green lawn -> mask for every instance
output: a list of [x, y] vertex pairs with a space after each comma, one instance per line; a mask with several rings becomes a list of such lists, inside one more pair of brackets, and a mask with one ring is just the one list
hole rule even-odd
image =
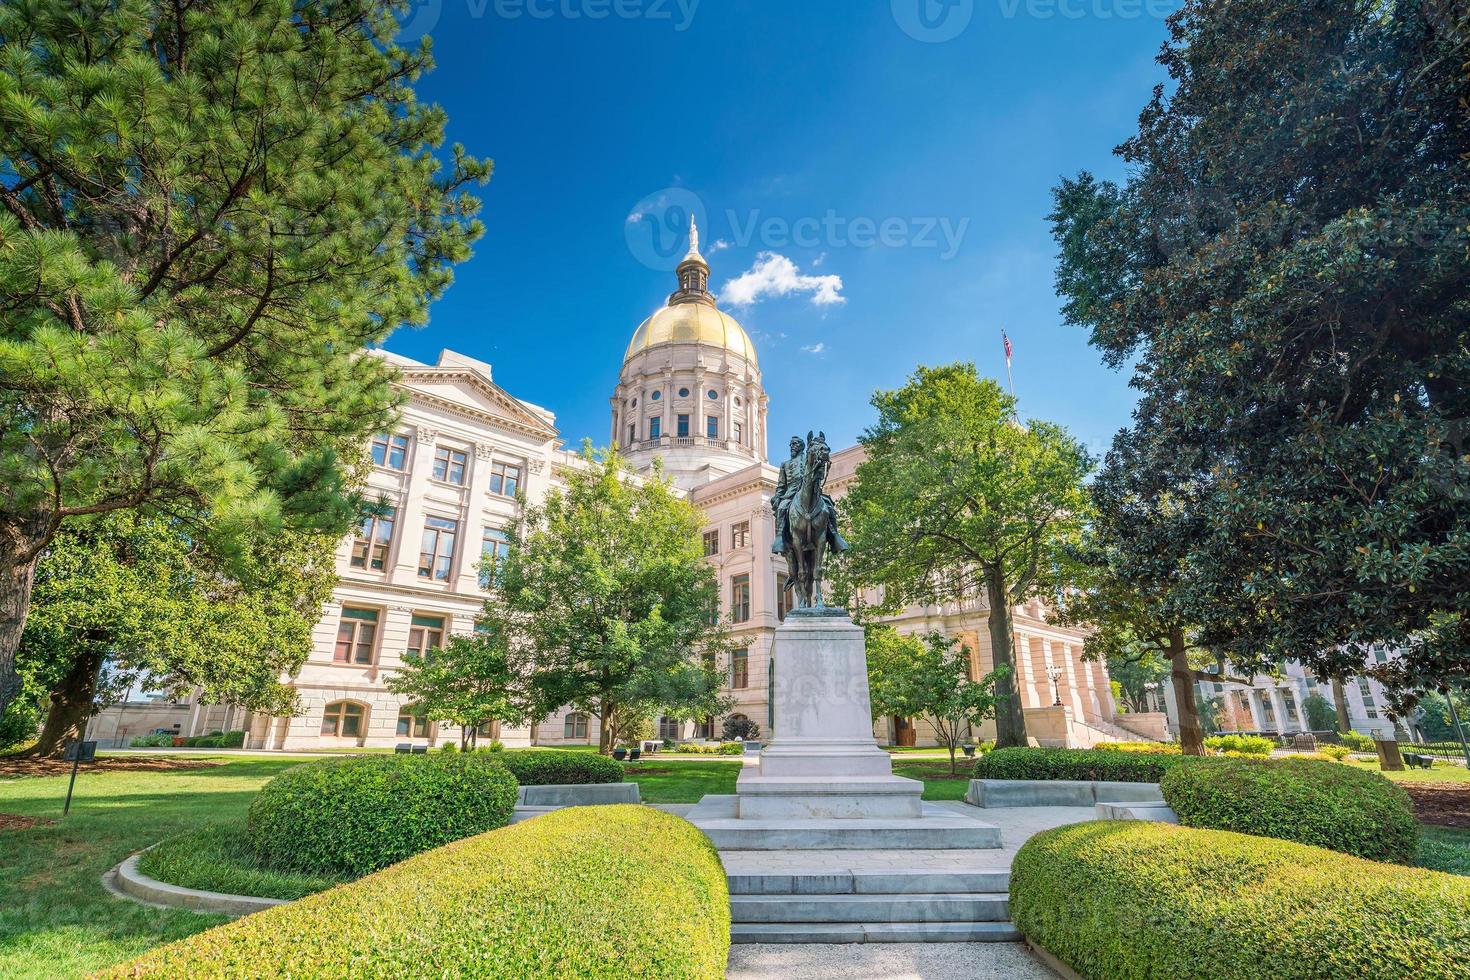
[[1421, 825], [1421, 841], [1416, 861], [1420, 866], [1461, 875], [1470, 875], [1470, 829], [1425, 825]]
[[1470, 772], [1464, 766], [1442, 761], [1436, 762], [1432, 768], [1428, 770], [1407, 768], [1402, 771], [1394, 771], [1382, 772], [1377, 760], [1367, 761], [1350, 757], [1346, 763], [1371, 772], [1379, 772], [1386, 777], [1397, 782], [1439, 782], [1470, 783]]
[[738, 759], [720, 760], [675, 760], [661, 756], [625, 766], [625, 780], [639, 783], [641, 800], [648, 803], [694, 803], [707, 794], [733, 794], [742, 763]]
[[179, 938], [226, 920], [219, 916], [153, 908], [112, 898], [102, 887], [99, 876], [131, 853], [207, 821], [242, 819], [248, 803], [262, 783], [303, 760], [231, 755], [227, 765], [192, 770], [80, 773], [70, 815], [61, 819], [66, 776], [0, 778], [0, 812], [54, 821], [22, 830], [0, 830], [0, 976], [8, 979], [76, 977], [128, 958], [160, 943]]
[[947, 753], [942, 758], [919, 761], [894, 760], [893, 770], [896, 775], [922, 780], [924, 784], [923, 799], [932, 801], [951, 800], [963, 800], [969, 782], [972, 763], [968, 764], [962, 757], [957, 762], [957, 775], [951, 776]]

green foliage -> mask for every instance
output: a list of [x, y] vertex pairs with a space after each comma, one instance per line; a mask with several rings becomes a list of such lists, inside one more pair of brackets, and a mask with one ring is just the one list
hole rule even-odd
[[710, 841], [687, 822], [645, 806], [570, 808], [419, 855], [377, 875], [250, 916], [153, 951], [106, 974], [114, 978], [231, 975], [282, 977], [364, 974], [383, 976], [427, 973], [498, 980], [540, 980], [576, 976], [608, 978], [662, 977], [713, 980], [723, 977], [729, 942], [729, 905], [724, 871]]
[[280, 870], [264, 862], [250, 844], [243, 821], [225, 824], [208, 824], [167, 839], [143, 852], [137, 865], [141, 873], [157, 880], [183, 887], [232, 894], [291, 900], [326, 889], [346, 880], [343, 874], [315, 874]]
[[1303, 708], [1310, 730], [1315, 732], [1336, 730], [1337, 724], [1337, 718], [1335, 709], [1331, 702], [1317, 692], [1313, 692], [1306, 697], [1303, 702]]
[[1353, 730], [1340, 733], [1341, 743], [1355, 752], [1376, 752], [1376, 744], [1371, 737]]
[[1336, 745], [1328, 743], [1319, 743], [1317, 750], [1318, 753], [1334, 761], [1341, 761], [1349, 756], [1352, 750], [1345, 745]]
[[930, 718], [938, 743], [948, 749], [953, 772], [957, 747], [983, 720], [994, 716], [999, 697], [996, 693], [998, 679], [1009, 674], [1004, 667], [972, 681], [970, 650], [936, 630], [922, 636], [900, 635], [889, 626], [871, 625], [865, 629], [871, 707], [874, 717], [889, 715], [911, 718], [922, 716]]
[[292, 768], [264, 785], [250, 806], [247, 823], [250, 844], [263, 861], [277, 868], [322, 873], [364, 874], [430, 848], [507, 824], [515, 806], [517, 781], [495, 755], [457, 754], [362, 756], [312, 762]]
[[1402, 788], [1378, 774], [1331, 762], [1289, 758], [1267, 762], [1244, 759], [1214, 760], [1210, 764], [1170, 769], [1160, 781], [1164, 797], [1185, 825], [1225, 830], [1296, 841], [1376, 860], [1411, 862], [1417, 848], [1418, 832], [1409, 797]]
[[599, 458], [585, 445], [579, 464], [566, 470], [564, 487], [551, 489], [541, 504], [528, 504], [509, 532], [509, 552], [499, 557], [476, 635], [463, 642], [505, 647], [512, 674], [529, 679], [533, 716], [543, 716], [567, 704], [602, 720], [601, 750], [609, 753], [618, 734], [612, 728], [620, 708], [634, 707], [639, 714], [708, 715], [721, 713], [729, 704], [718, 692], [724, 680], [714, 661], [728, 646], [727, 632], [715, 623], [719, 608], [717, 577], [703, 555], [700, 535], [706, 518], [659, 474], [635, 479], [615, 450]]
[[14, 700], [0, 717], [0, 751], [26, 745], [35, 739], [40, 721], [39, 711], [35, 703], [25, 698]]
[[685, 742], [677, 745], [674, 751], [679, 754], [734, 755], [741, 755], [744, 751], [744, 746], [742, 742], [730, 742], [710, 744], [693, 743]]
[[[1243, 672], [1263, 671], [1292, 656], [1323, 677], [1371, 673], [1404, 693], [1470, 673], [1469, 511], [1464, 490], [1470, 483], [1470, 347], [1464, 343], [1470, 261], [1470, 74], [1464, 70], [1465, 30], [1451, 21], [1464, 5], [1418, 0], [1387, 5], [1367, 0], [1185, 0], [1159, 59], [1170, 75], [1141, 114], [1139, 132], [1118, 149], [1131, 175], [1122, 188], [1083, 174], [1057, 187], [1053, 231], [1061, 251], [1057, 279], [1067, 321], [1085, 329], [1109, 365], [1131, 365], [1140, 400], [1131, 426], [1116, 438], [1097, 483], [1125, 486], [1133, 500], [1174, 508], [1173, 537], [1151, 536], [1141, 551], [1182, 572], [1172, 600], [1181, 620]], [[1364, 666], [1376, 643], [1393, 644], [1401, 657]]]
[[428, 650], [423, 656], [412, 653], [404, 655], [400, 670], [387, 679], [388, 690], [411, 699], [415, 714], [459, 726], [462, 740], [467, 743], [480, 725], [495, 720], [516, 724], [530, 720], [526, 711], [527, 697], [520, 673], [511, 670], [504, 643], [491, 636], [452, 634], [442, 648]]
[[749, 718], [730, 716], [725, 719], [722, 726], [722, 737], [729, 741], [741, 741], [756, 740], [760, 738], [760, 729], [758, 724]]
[[129, 742], [130, 746], [135, 748], [144, 747], [172, 747], [174, 736], [167, 734], [150, 734], [135, 737]]
[[[1420, 697], [1416, 710], [1416, 719], [1425, 739], [1430, 742], [1457, 741], [1458, 738], [1449, 709], [1449, 700], [1444, 694], [1437, 692], [1427, 692]], [[1463, 726], [1470, 724], [1470, 700], [1457, 690], [1454, 694], [1456, 710]], [[1465, 733], [1470, 738], [1470, 730]]]
[[1205, 745], [1208, 749], [1222, 753], [1238, 753], [1244, 755], [1269, 757], [1276, 746], [1275, 740], [1262, 736], [1235, 734], [1231, 733], [1205, 738]]
[[842, 506], [849, 519], [851, 548], [835, 566], [834, 598], [846, 602], [859, 589], [878, 588], [885, 599], [876, 612], [895, 611], [907, 604], [970, 600], [983, 593], [992, 611], [990, 630], [993, 666], [1007, 670], [996, 678], [998, 743], [1005, 746], [1026, 743], [1021, 701], [1015, 696], [1013, 643], [1009, 610], [1036, 595], [1054, 596], [1058, 576], [1071, 563], [1066, 545], [1074, 541], [1088, 517], [1089, 503], [1082, 482], [1092, 466], [1085, 449], [1060, 426], [1034, 419], [1023, 426], [1014, 416], [1015, 402], [992, 380], [980, 377], [971, 363], [934, 368], [920, 367], [903, 388], [873, 394], [879, 420], [860, 437], [867, 455]]
[[1185, 980], [1253, 980], [1265, 976], [1325, 980], [1367, 976], [1380, 980], [1450, 980], [1470, 975], [1470, 880], [1436, 872], [1382, 864], [1292, 842], [1142, 821], [1098, 821], [1062, 827], [1035, 835], [1022, 846], [1012, 865], [1010, 908], [1013, 921], [1027, 937], [1089, 980], [1160, 976]]
[[1030, 748], [1012, 747], [995, 749], [977, 760], [973, 769], [973, 778], [1145, 782], [1158, 782], [1167, 771], [1183, 764], [1202, 764], [1198, 758], [1165, 752], [1116, 751], [1103, 747], [1088, 749]]
[[[386, 425], [395, 402], [391, 364], [359, 353], [403, 324], [420, 324], [481, 230], [467, 185], [486, 179], [490, 168], [454, 147], [447, 169], [436, 153], [444, 137], [445, 114], [414, 99], [413, 81], [430, 66], [427, 41], [411, 52], [390, 42], [397, 27], [389, 5], [373, 0], [251, 4], [209, 0], [180, 7], [153, 0], [100, 4], [39, 0], [0, 7], [0, 168], [8, 175], [5, 208], [0, 213], [0, 293], [12, 298], [0, 320], [0, 486], [0, 600], [23, 617], [28, 570], [59, 527], [82, 515], [142, 508], [189, 516], [204, 537], [272, 531], [283, 522], [338, 530], [354, 510], [347, 471], [368, 434]], [[12, 660], [19, 636], [0, 630], [0, 710], [16, 692]]]
[[1113, 742], [1101, 743], [1092, 747], [1093, 751], [1134, 752], [1170, 754], [1179, 754], [1181, 750], [1178, 744], [1143, 741], [1131, 741], [1129, 742]]
[[530, 749], [526, 750], [509, 750], [494, 754], [493, 758], [512, 773], [520, 785], [546, 785], [615, 783], [623, 781], [623, 766], [608, 757], [588, 752], [573, 752], [550, 750]]

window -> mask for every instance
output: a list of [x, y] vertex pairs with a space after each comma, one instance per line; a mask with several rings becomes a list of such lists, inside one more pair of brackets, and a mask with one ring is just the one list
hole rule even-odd
[[743, 574], [735, 577], [731, 580], [731, 618], [733, 622], [740, 623], [747, 622], [750, 617], [750, 583], [748, 574]]
[[564, 724], [564, 737], [568, 739], [588, 739], [588, 716], [581, 712], [573, 712], [566, 716]]
[[737, 421], [733, 423], [733, 440], [738, 444], [743, 444], [742, 440], [743, 428], [742, 424]]
[[690, 434], [690, 418], [688, 414], [679, 414], [677, 417], [677, 424], [676, 435], [680, 438], [687, 438]]
[[718, 439], [719, 423], [717, 416], [707, 416], [706, 432], [706, 436], [711, 439]]
[[658, 737], [662, 740], [678, 741], [682, 736], [682, 721], [665, 715], [660, 717], [658, 725]]
[[786, 574], [778, 573], [776, 577], [776, 610], [778, 621], [784, 621], [789, 610], [789, 604], [787, 588], [788, 578]]
[[748, 650], [741, 649], [733, 652], [731, 659], [731, 675], [730, 686], [735, 689], [743, 689], [749, 687], [749, 665]]
[[718, 394], [716, 390], [710, 389], [707, 393], [707, 397], [712, 400], [718, 399]]
[[681, 387], [678, 391], [678, 397], [685, 398], [689, 397], [690, 393], [688, 387]]
[[654, 390], [649, 397], [653, 401], [657, 401], [661, 399], [661, 390]]
[[482, 555], [481, 582], [482, 586], [488, 585], [492, 579], [496, 563], [509, 552], [510, 547], [508, 535], [504, 530], [496, 528], [486, 528], [483, 533], [482, 542]]
[[378, 610], [344, 607], [340, 621], [334, 653], [334, 662], [342, 663], [371, 664], [373, 660], [378, 620]]
[[381, 571], [387, 568], [388, 555], [394, 529], [395, 511], [391, 510], [384, 515], [365, 517], [353, 542], [350, 557], [351, 567]]
[[661, 417], [651, 417], [649, 420], [649, 439], [656, 440], [661, 438]]
[[459, 485], [464, 485], [467, 456], [465, 452], [444, 447], [438, 447], [435, 452], [432, 474], [434, 479], [448, 482]]
[[354, 702], [340, 701], [330, 703], [325, 707], [320, 734], [325, 736], [340, 737], [358, 737], [362, 734], [365, 711], [363, 706]]
[[499, 720], [482, 721], [475, 729], [477, 736], [492, 739], [498, 739], [500, 736], [500, 724]]
[[374, 436], [371, 443], [371, 455], [375, 465], [400, 470], [404, 469], [408, 444], [408, 436], [401, 434], [380, 434]]
[[718, 529], [703, 532], [703, 547], [705, 556], [713, 556], [719, 553], [719, 547], [720, 533]]
[[744, 521], [736, 524], [732, 526], [732, 548], [737, 549], [744, 548], [749, 546], [750, 529], [749, 521]]
[[429, 738], [429, 720], [426, 715], [419, 713], [420, 709], [417, 705], [406, 705], [401, 707], [397, 720], [396, 733], [399, 737], [420, 738]]
[[508, 497], [515, 497], [521, 478], [521, 469], [519, 465], [510, 464], [502, 462], [494, 462], [491, 469], [490, 492], [497, 495]]
[[707, 740], [713, 737], [713, 716], [707, 716], [698, 720], [696, 726], [696, 738]]
[[429, 650], [442, 648], [444, 639], [445, 619], [441, 617], [414, 615], [411, 620], [411, 625], [406, 653], [422, 658]]
[[631, 445], [636, 442], [636, 423], [630, 423], [628, 430], [628, 444]]
[[1359, 690], [1366, 716], [1371, 719], [1378, 719], [1378, 714], [1369, 683], [1366, 678], [1359, 678], [1358, 681]]
[[449, 581], [451, 572], [457, 535], [458, 521], [434, 517], [427, 517], [422, 539], [420, 560], [418, 572], [419, 577], [428, 578], [437, 581]]

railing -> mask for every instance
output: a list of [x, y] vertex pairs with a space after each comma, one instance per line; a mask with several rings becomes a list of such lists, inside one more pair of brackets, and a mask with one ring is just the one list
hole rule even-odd
[[1465, 762], [1466, 754], [1462, 745], [1457, 741], [1445, 741], [1426, 743], [1400, 739], [1398, 745], [1400, 752], [1412, 752], [1420, 755], [1460, 762]]

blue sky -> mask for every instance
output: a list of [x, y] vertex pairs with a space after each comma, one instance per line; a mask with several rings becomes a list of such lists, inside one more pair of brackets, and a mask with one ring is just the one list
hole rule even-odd
[[495, 176], [483, 192], [486, 233], [423, 329], [396, 331], [387, 348], [425, 361], [447, 346], [491, 362], [502, 387], [555, 412], [565, 441], [608, 441], [608, 400], [630, 333], [673, 289], [672, 264], [684, 251], [674, 230], [690, 206], [698, 210], [712, 285], [756, 341], [770, 403], [770, 446], [779, 449], [790, 431], [824, 428], [835, 445], [849, 445], [872, 419], [871, 391], [899, 385], [915, 366], [966, 359], [1003, 381], [1002, 326], [1011, 335], [1021, 414], [1061, 422], [1098, 453], [1127, 418], [1134, 400], [1124, 377], [1103, 367], [1081, 330], [1062, 325], [1053, 286], [1054, 249], [1045, 218], [1056, 179], [1086, 169], [1110, 178], [1124, 175], [1110, 149], [1134, 131], [1138, 112], [1163, 74], [1153, 59], [1165, 36], [1163, 0], [423, 0], [407, 30], [430, 28], [438, 67], [418, 88], [448, 111], [450, 138], [495, 161]]

